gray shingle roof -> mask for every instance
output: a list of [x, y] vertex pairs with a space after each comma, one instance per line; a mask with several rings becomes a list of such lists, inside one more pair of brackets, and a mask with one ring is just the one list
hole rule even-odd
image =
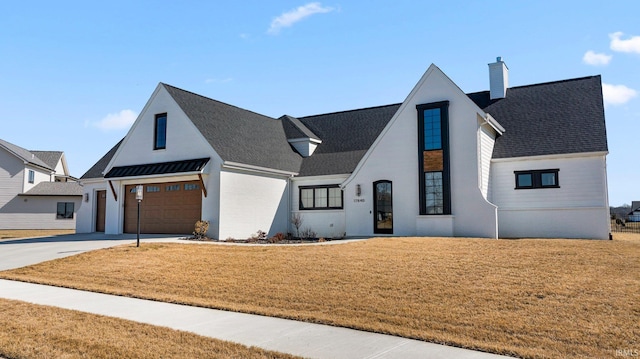
[[632, 201], [631, 208], [631, 212], [629, 213], [630, 215], [633, 214], [634, 211], [640, 211], [640, 201]]
[[322, 140], [308, 128], [297, 118], [285, 115], [279, 118], [282, 123], [287, 139], [292, 139], [309, 138], [317, 140]]
[[117, 151], [123, 140], [122, 138], [117, 144], [113, 147], [101, 158], [86, 172], [82, 175], [80, 179], [87, 179], [100, 178], [104, 177], [103, 172], [115, 153]]
[[19, 195], [24, 196], [82, 196], [82, 188], [79, 183], [75, 182], [41, 182], [28, 191]]
[[488, 100], [488, 92], [472, 94], [468, 96], [477, 103], [488, 113], [492, 115], [506, 130], [504, 134], [496, 139], [493, 158], [505, 158], [546, 155], [608, 151], [607, 143], [601, 82], [600, 76], [587, 77], [533, 85], [509, 88], [505, 98], [495, 101]]
[[399, 108], [400, 104], [389, 105], [298, 118], [301, 122], [315, 134], [319, 136], [322, 142], [317, 148], [312, 156], [303, 159], [299, 176], [307, 176], [352, 173], [360, 160]]
[[[397, 104], [297, 118], [285, 115], [278, 120], [226, 104], [167, 85], [163, 85], [216, 151], [224, 160], [300, 173], [299, 176], [308, 176], [351, 173], [401, 105]], [[469, 98], [496, 119], [507, 131], [496, 139], [493, 158], [503, 158], [572, 153], [607, 151], [607, 144], [600, 76], [587, 77], [533, 85], [509, 88], [505, 99], [491, 100], [487, 91], [468, 94]], [[312, 156], [303, 159], [288, 145], [287, 139], [307, 137], [323, 140]], [[118, 147], [119, 143], [86, 173], [82, 179], [99, 177]]]
[[52, 169], [55, 169], [63, 154], [63, 151], [48, 151], [30, 150], [30, 152], [34, 154], [45, 163]]
[[294, 151], [288, 143], [281, 121], [227, 104], [168, 85], [163, 84], [164, 87], [224, 161], [228, 161], [280, 170], [294, 172], [298, 172], [302, 157]]
[[19, 158], [28, 163], [51, 170], [55, 168], [50, 166], [39, 158], [33, 153], [21, 147], [0, 139], [0, 147], [2, 147]]

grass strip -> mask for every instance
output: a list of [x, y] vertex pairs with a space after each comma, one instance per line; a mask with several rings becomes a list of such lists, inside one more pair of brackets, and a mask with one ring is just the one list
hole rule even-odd
[[179, 358], [295, 358], [296, 357], [196, 335], [191, 333], [114, 318], [11, 300], [0, 299], [0, 356], [8, 359], [19, 358]]

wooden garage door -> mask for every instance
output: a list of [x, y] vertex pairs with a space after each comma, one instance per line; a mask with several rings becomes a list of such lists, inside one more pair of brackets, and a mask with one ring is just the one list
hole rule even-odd
[[[198, 180], [188, 182], [172, 182], [148, 184], [144, 185], [144, 195], [140, 207], [140, 233], [149, 233], [191, 234], [194, 230], [194, 225], [201, 217], [202, 193]], [[136, 233], [137, 227], [137, 201], [135, 197], [136, 185], [127, 185], [125, 189], [125, 208], [124, 233]]]

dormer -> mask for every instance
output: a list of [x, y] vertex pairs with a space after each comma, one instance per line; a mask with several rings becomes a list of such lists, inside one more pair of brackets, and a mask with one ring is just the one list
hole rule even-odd
[[322, 140], [316, 135], [297, 118], [285, 115], [278, 119], [281, 120], [285, 134], [290, 145], [303, 157], [308, 157], [312, 155], [318, 145], [322, 143]]

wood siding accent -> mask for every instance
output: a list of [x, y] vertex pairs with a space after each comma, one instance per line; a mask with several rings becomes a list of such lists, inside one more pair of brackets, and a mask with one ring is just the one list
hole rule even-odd
[[105, 232], [106, 204], [106, 190], [100, 190], [96, 192], [96, 225], [95, 232]]
[[114, 199], [117, 203], [117, 195], [115, 191], [115, 189], [112, 183], [113, 182], [109, 180], [108, 182], [112, 193], [114, 197]]
[[425, 172], [436, 171], [443, 171], [443, 150], [432, 150], [430, 151], [423, 151], [423, 166]]

